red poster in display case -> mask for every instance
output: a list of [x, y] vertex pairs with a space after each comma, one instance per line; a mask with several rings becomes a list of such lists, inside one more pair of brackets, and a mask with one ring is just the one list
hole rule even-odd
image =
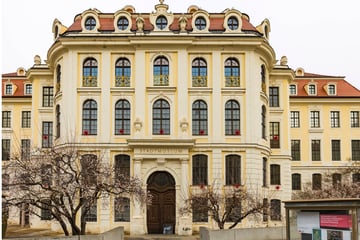
[[352, 226], [352, 220], [350, 215], [343, 215], [325, 214], [321, 214], [320, 217], [320, 227], [325, 228], [331, 228], [350, 229]]

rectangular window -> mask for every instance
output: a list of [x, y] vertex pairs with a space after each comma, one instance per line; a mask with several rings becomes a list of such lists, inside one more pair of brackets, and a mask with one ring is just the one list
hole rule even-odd
[[352, 153], [352, 160], [355, 161], [359, 161], [360, 159], [360, 140], [353, 140], [351, 141]]
[[51, 220], [52, 215], [51, 214], [51, 200], [49, 199], [44, 199], [46, 200], [42, 200], [41, 207], [41, 220]]
[[359, 128], [360, 126], [360, 112], [358, 111], [351, 111], [350, 116], [351, 127], [354, 128]]
[[300, 140], [291, 140], [291, 150], [292, 160], [295, 161], [300, 161], [301, 157], [300, 159], [301, 154], [300, 149], [300, 142], [301, 144]]
[[10, 160], [10, 139], [2, 139], [2, 158], [3, 162], [5, 160]]
[[207, 175], [208, 170], [207, 167], [207, 157], [206, 155], [202, 155], [198, 154], [200, 155], [195, 155], [193, 156], [192, 165], [192, 170], [193, 176], [192, 174], [193, 180], [193, 185], [206, 185], [208, 184]]
[[297, 90], [296, 85], [293, 84], [289, 86], [289, 91], [290, 95], [296, 95], [297, 94]]
[[341, 159], [341, 153], [340, 140], [331, 140], [332, 157], [332, 160], [335, 161], [340, 161]]
[[53, 105], [53, 87], [43, 87], [43, 100], [42, 98], [43, 105], [41, 106], [46, 107], [52, 107]]
[[268, 221], [268, 213], [269, 203], [267, 198], [264, 198], [263, 201], [263, 221], [266, 222]]
[[281, 219], [281, 200], [276, 199], [272, 199], [270, 202], [270, 219], [274, 221], [280, 221]]
[[226, 171], [225, 173], [226, 177], [225, 184], [228, 185], [241, 185], [241, 157], [237, 155], [227, 155], [225, 159], [225, 165]]
[[22, 111], [22, 128], [30, 128], [31, 126], [31, 111]]
[[268, 183], [267, 182], [267, 158], [263, 158], [263, 186], [266, 187]]
[[27, 95], [31, 95], [32, 93], [32, 85], [30, 84], [26, 84], [25, 87], [25, 94]]
[[227, 218], [226, 221], [227, 222], [241, 222], [241, 201], [238, 200], [238, 199], [230, 197], [231, 198], [226, 198], [225, 203], [225, 210], [230, 213]]
[[97, 204], [96, 202], [89, 206], [83, 206], [82, 209], [82, 214], [85, 214], [85, 218], [84, 216], [86, 222], [97, 222]]
[[321, 159], [321, 155], [320, 140], [312, 140], [311, 143], [312, 159], [312, 161], [320, 161]]
[[130, 202], [129, 198], [121, 197], [116, 197], [114, 201], [114, 213], [115, 211], [114, 220], [116, 222], [130, 222]]
[[331, 127], [334, 128], [339, 128], [340, 126], [340, 112], [338, 111], [332, 111], [330, 112], [331, 122]]
[[5, 128], [10, 128], [11, 126], [11, 111], [2, 111], [2, 127]]
[[359, 185], [360, 181], [360, 173], [356, 173], [352, 174], [352, 178], [353, 182], [352, 180], [353, 183], [358, 183]]
[[281, 176], [280, 165], [276, 164], [271, 164], [270, 167], [270, 184], [273, 185], [280, 185], [281, 183]]
[[208, 222], [208, 200], [207, 198], [195, 197], [194, 199], [193, 197], [192, 212], [193, 222]]
[[269, 90], [269, 97], [270, 107], [279, 107], [279, 88], [277, 87], [270, 87]]
[[12, 84], [7, 84], [5, 87], [5, 95], [12, 95]]
[[336, 94], [336, 90], [335, 85], [331, 84], [332, 85], [328, 85], [328, 95], [335, 95]]
[[30, 158], [30, 139], [21, 139], [21, 158], [25, 160], [31, 159]]
[[309, 85], [308, 88], [308, 94], [311, 95], [316, 95], [316, 86], [314, 85]]
[[311, 124], [310, 123], [311, 128], [320, 128], [320, 112], [318, 111], [311, 111], [310, 114], [310, 122]]
[[53, 131], [53, 123], [51, 122], [43, 122], [42, 125], [42, 147], [44, 148], [48, 148], [52, 147]]
[[321, 190], [322, 188], [322, 175], [320, 174], [313, 174], [312, 177], [312, 189], [315, 190]]
[[301, 175], [297, 173], [293, 173], [295, 174], [292, 174], [292, 190], [301, 190]]
[[280, 148], [280, 123], [278, 122], [270, 122], [270, 147], [273, 148]]
[[299, 128], [300, 126], [300, 112], [298, 111], [291, 111], [290, 114], [290, 120], [291, 128]]

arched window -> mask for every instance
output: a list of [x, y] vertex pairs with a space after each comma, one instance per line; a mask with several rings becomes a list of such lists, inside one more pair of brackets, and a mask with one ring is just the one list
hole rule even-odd
[[169, 86], [169, 61], [164, 56], [160, 56], [156, 58], [154, 62], [153, 70], [154, 86]]
[[226, 102], [225, 107], [225, 135], [240, 135], [240, 106], [237, 101], [233, 100], [230, 100]]
[[234, 58], [228, 58], [225, 62], [225, 86], [228, 87], [239, 87], [240, 85], [240, 69], [239, 62]]
[[61, 129], [59, 128], [61, 127], [60, 122], [60, 105], [57, 105], [56, 108], [56, 138], [59, 138], [60, 136]]
[[207, 105], [204, 101], [200, 100], [196, 100], [192, 105], [192, 134], [195, 135], [207, 135], [208, 133], [208, 120]]
[[86, 58], [83, 64], [83, 87], [96, 87], [97, 85], [98, 66], [97, 61], [93, 58]]
[[262, 106], [261, 119], [262, 136], [263, 139], [266, 139], [266, 107], [264, 106]]
[[119, 58], [116, 63], [115, 66], [115, 87], [130, 87], [131, 66], [130, 61], [126, 58]]
[[57, 65], [56, 72], [56, 92], [60, 91], [61, 85], [61, 65]]
[[207, 171], [208, 173], [208, 163], [207, 156], [202, 154], [197, 154], [192, 157], [192, 171], [193, 185], [207, 185], [208, 183], [208, 176]]
[[226, 180], [225, 184], [228, 185], [241, 185], [241, 157], [237, 155], [227, 155], [225, 160], [226, 168]]
[[207, 87], [207, 64], [205, 60], [201, 58], [195, 58], [192, 63], [192, 86], [195, 87]]
[[169, 135], [170, 133], [170, 106], [169, 104], [166, 100], [162, 99], [158, 99], [153, 105], [153, 134], [156, 135]]
[[129, 135], [130, 133], [130, 117], [131, 119], [130, 103], [126, 100], [119, 100], [115, 105], [115, 135]]
[[97, 105], [96, 101], [89, 99], [91, 100], [86, 100], [83, 105], [82, 114], [82, 134], [85, 135], [96, 135], [97, 133]]

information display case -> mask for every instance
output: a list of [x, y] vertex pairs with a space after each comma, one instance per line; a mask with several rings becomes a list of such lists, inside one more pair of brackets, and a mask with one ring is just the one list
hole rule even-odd
[[286, 232], [287, 240], [360, 240], [360, 199], [322, 199], [320, 200], [299, 200], [285, 201], [284, 203], [286, 211]]

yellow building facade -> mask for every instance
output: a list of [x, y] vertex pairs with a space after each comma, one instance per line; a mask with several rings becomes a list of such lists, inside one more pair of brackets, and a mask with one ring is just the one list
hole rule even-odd
[[[296, 109], [306, 112], [309, 102], [297, 100], [290, 95], [289, 85], [297, 82], [294, 71], [288, 67], [286, 56], [278, 60], [269, 42], [270, 22], [266, 19], [255, 27], [250, 23], [248, 15], [234, 9], [211, 13], [192, 5], [187, 12], [176, 14], [168, 11], [169, 6], [160, 1], [154, 12], [137, 14], [133, 6], [127, 6], [113, 13], [102, 13], [96, 9], [89, 9], [76, 16], [72, 25], [67, 28], [56, 19], [53, 24], [54, 43], [48, 51], [46, 64], [36, 57], [33, 66], [26, 73], [26, 79], [32, 83], [31, 118], [31, 148], [45, 148], [61, 144], [77, 144], [83, 153], [101, 153], [104, 160], [113, 165], [118, 161], [126, 165], [131, 175], [141, 179], [146, 190], [154, 195], [153, 203], [149, 208], [131, 200], [122, 213], [114, 211], [115, 200], [111, 197], [99, 201], [91, 219], [86, 223], [89, 232], [102, 232], [117, 226], [124, 226], [126, 231], [132, 233], [161, 233], [165, 224], [171, 224], [178, 235], [189, 235], [197, 231], [200, 226], [214, 226], [213, 220], [200, 218], [194, 212], [192, 216], [181, 216], [179, 210], [189, 196], [207, 185], [217, 185], [223, 190], [239, 186], [257, 190], [272, 209], [266, 221], [256, 221], [250, 218], [240, 222], [239, 227], [268, 226], [277, 226], [285, 224], [281, 201], [291, 199], [292, 187], [292, 172], [304, 174], [303, 181], [314, 169], [304, 157], [299, 161], [292, 161], [292, 140], [299, 138], [305, 143], [314, 134], [321, 139], [334, 136], [341, 131], [326, 134], [317, 132], [302, 134], [303, 130], [291, 128], [290, 112]], [[350, 101], [339, 102], [339, 107], [359, 110], [360, 93], [357, 89], [357, 95]], [[29, 216], [33, 226], [48, 226], [59, 231], [56, 223]], [[359, 129], [352, 131], [348, 128], [352, 140], [360, 139]], [[316, 107], [333, 108], [334, 104], [325, 105], [320, 100]], [[3, 128], [3, 138], [11, 138], [11, 132]], [[301, 154], [305, 155], [309, 148], [302, 145]], [[323, 143], [323, 154], [325, 159], [327, 144]], [[316, 162], [320, 168], [325, 161]], [[3, 100], [3, 120], [5, 104]]]

